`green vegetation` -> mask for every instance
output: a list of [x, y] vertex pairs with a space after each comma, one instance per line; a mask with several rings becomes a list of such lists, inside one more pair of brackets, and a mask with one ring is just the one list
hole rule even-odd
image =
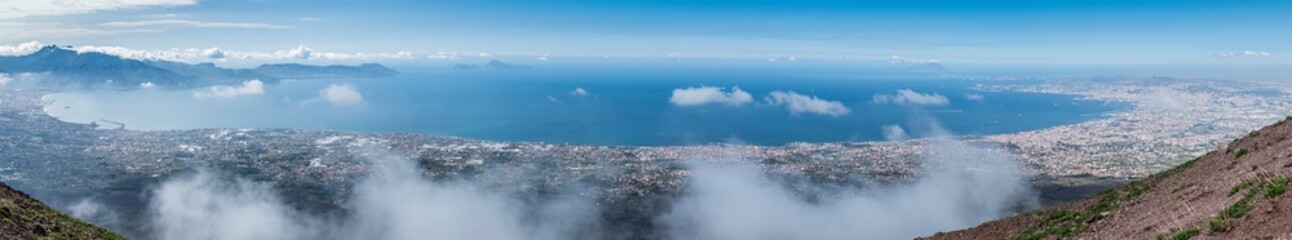
[[1127, 193], [1126, 198], [1133, 199], [1141, 195], [1145, 192], [1152, 189], [1155, 186], [1152, 184], [1147, 184], [1141, 181], [1137, 181], [1132, 183], [1127, 186]]
[[1244, 190], [1252, 185], [1252, 181], [1250, 180], [1243, 180], [1238, 184], [1234, 186], [1229, 190], [1228, 195], [1228, 196], [1232, 196], [1238, 192]]
[[1222, 210], [1218, 213], [1217, 218], [1224, 219], [1234, 219], [1243, 217], [1248, 212], [1252, 209], [1252, 207], [1247, 199], [1243, 199], [1234, 203]]
[[1274, 177], [1268, 178], [1253, 187], [1252, 191], [1260, 194], [1267, 199], [1272, 199], [1277, 197], [1286, 192], [1289, 183], [1292, 178], [1285, 176]]
[[1200, 233], [1200, 230], [1196, 228], [1189, 228], [1183, 230], [1173, 229], [1168, 233], [1159, 234], [1155, 236], [1155, 240], [1185, 240], [1190, 239]]
[[1248, 153], [1248, 150], [1246, 149], [1240, 149], [1236, 152], [1235, 156], [1236, 160], [1238, 158], [1240, 158]]
[[[1101, 199], [1096, 203], [1081, 211], [1063, 210], [1056, 210], [1038, 213], [1043, 219], [1009, 239], [1026, 240], [1046, 239], [1056, 237], [1061, 239], [1068, 238], [1073, 238], [1088, 230], [1090, 224], [1096, 222], [1121, 204], [1135, 200], [1155, 187], [1159, 181], [1184, 170], [1192, 167], [1202, 158], [1194, 158], [1166, 171], [1155, 174], [1145, 179], [1130, 183], [1122, 187], [1103, 191], [1099, 195]], [[1197, 228], [1174, 234], [1187, 238], [1197, 234]], [[1144, 226], [1145, 231], [1151, 230], [1154, 226]], [[1184, 187], [1176, 187], [1174, 191], [1178, 191]]]
[[[1043, 213], [1044, 219], [1010, 239], [1029, 240], [1046, 239], [1051, 237], [1066, 238], [1072, 238], [1088, 230], [1088, 224], [1096, 222], [1121, 204], [1135, 199], [1154, 186], [1144, 181], [1137, 181], [1119, 189], [1110, 189], [1100, 193], [1101, 200], [1082, 211], [1057, 210]], [[1153, 226], [1145, 226], [1146, 231]]]
[[1260, 135], [1259, 131], [1253, 131], [1248, 134], [1249, 137], [1256, 137]]
[[1172, 235], [1170, 239], [1173, 240], [1185, 240], [1190, 239], [1200, 233], [1199, 229], [1195, 228], [1190, 228], [1185, 230], [1177, 232]]
[[1274, 176], [1255, 179], [1249, 179], [1241, 182], [1230, 189], [1229, 196], [1232, 196], [1240, 191], [1247, 190], [1242, 198], [1229, 206], [1221, 210], [1209, 223], [1209, 229], [1214, 232], [1224, 232], [1228, 230], [1228, 220], [1241, 218], [1253, 209], [1252, 203], [1254, 196], [1261, 196], [1267, 199], [1272, 199], [1282, 195], [1287, 189], [1289, 183], [1292, 179], [1286, 176]]
[[1227, 223], [1228, 222], [1223, 219], [1217, 218], [1213, 218], [1209, 223], [1209, 227], [1210, 231], [1215, 232], [1223, 232], [1227, 230], [1228, 226], [1227, 227]]
[[85, 239], [89, 238], [100, 239], [124, 239], [124, 238], [108, 231], [62, 213], [47, 207], [37, 202], [29, 203], [19, 199], [17, 203], [3, 204], [8, 206], [0, 207], [0, 216], [6, 224], [14, 224], [30, 230], [32, 234], [37, 236], [41, 239]]
[[1201, 158], [1199, 157], [1182, 163], [1171, 169], [1152, 175], [1146, 179], [1160, 179], [1165, 178], [1184, 170], [1190, 168], [1197, 163]]

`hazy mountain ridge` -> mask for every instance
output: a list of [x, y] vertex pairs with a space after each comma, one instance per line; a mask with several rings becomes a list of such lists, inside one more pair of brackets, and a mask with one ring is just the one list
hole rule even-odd
[[534, 67], [530, 66], [524, 65], [519, 65], [507, 63], [495, 59], [490, 61], [483, 65], [475, 64], [457, 64], [452, 67], [455, 70], [478, 70], [482, 69], [489, 70], [509, 70], [526, 69], [530, 69]]
[[366, 63], [356, 66], [331, 65], [325, 66], [317, 66], [289, 63], [287, 64], [265, 64], [250, 70], [254, 72], [276, 78], [287, 79], [312, 78], [349, 77], [367, 77], [371, 78], [393, 76], [398, 74], [398, 72], [376, 63]]
[[295, 79], [337, 77], [376, 78], [397, 75], [399, 72], [376, 63], [367, 63], [356, 66], [333, 65], [325, 66], [315, 66], [299, 64], [265, 64], [253, 69], [239, 69], [221, 68], [212, 63], [191, 64], [164, 60], [137, 60], [96, 52], [80, 52], [64, 47], [49, 45], [29, 55], [19, 56], [0, 57], [0, 73], [47, 73], [50, 80], [41, 83], [61, 87], [129, 89], [151, 86], [170, 88], [186, 88], [235, 83], [256, 79], [266, 82], [276, 82], [282, 79]]
[[115, 88], [136, 87], [149, 82], [156, 85], [177, 88], [198, 86], [198, 77], [179, 74], [138, 60], [128, 59], [102, 53], [91, 52], [81, 53], [72, 50], [50, 45], [28, 55], [11, 57], [0, 57], [0, 72], [13, 73], [49, 73], [51, 80], [44, 83], [57, 86], [97, 88], [102, 87]]
[[1102, 193], [1098, 195], [1031, 213], [1022, 214], [988, 222], [976, 227], [932, 236], [926, 239], [1189, 239], [1279, 239], [1292, 236], [1292, 219], [1288, 218], [1286, 206], [1292, 206], [1292, 196], [1285, 194], [1292, 174], [1292, 130], [1289, 118], [1261, 129], [1191, 161], [1186, 162], [1174, 168]]

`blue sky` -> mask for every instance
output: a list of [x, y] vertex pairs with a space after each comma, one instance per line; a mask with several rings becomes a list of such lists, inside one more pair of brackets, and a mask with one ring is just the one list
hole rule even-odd
[[358, 53], [386, 53], [409, 52], [424, 55], [440, 51], [465, 53], [581, 55], [585, 56], [622, 55], [663, 56], [672, 53], [686, 56], [838, 58], [843, 57], [880, 58], [894, 55], [951, 62], [1090, 64], [1289, 64], [1282, 54], [1291, 51], [1292, 1], [863, 1], [717, 1], [713, 0], [613, 1], [501, 1], [227, 0], [74, 0], [86, 9], [39, 3], [45, 0], [24, 0], [0, 4], [0, 13], [0, 45], [32, 41], [61, 44], [107, 46], [154, 50], [218, 47], [227, 50], [270, 52], [306, 45], [315, 52]]

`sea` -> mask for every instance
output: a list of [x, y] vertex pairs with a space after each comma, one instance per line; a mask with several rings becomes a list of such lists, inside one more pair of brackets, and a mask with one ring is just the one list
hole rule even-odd
[[[1128, 104], [1091, 100], [1071, 95], [975, 91], [978, 84], [1033, 84], [1028, 80], [974, 80], [942, 74], [916, 73], [892, 69], [854, 68], [847, 66], [766, 66], [657, 64], [646, 66], [558, 66], [503, 70], [455, 70], [446, 66], [401, 66], [399, 76], [383, 78], [341, 78], [290, 80], [265, 85], [258, 91], [247, 89], [223, 89], [223, 94], [213, 94], [210, 88], [173, 90], [145, 89], [130, 91], [73, 91], [46, 95], [46, 112], [64, 121], [141, 130], [162, 130], [212, 128], [295, 128], [366, 132], [406, 132], [500, 141], [525, 141], [601, 145], [658, 146], [726, 143], [774, 146], [797, 142], [886, 141], [885, 128], [902, 127], [908, 136], [919, 137], [939, 134], [984, 135], [1019, 132], [1077, 123], [1105, 117], [1109, 113], [1128, 109]], [[669, 100], [676, 89], [701, 87], [738, 88], [753, 99], [739, 104], [676, 105]], [[833, 115], [791, 111], [789, 107], [766, 99], [773, 91], [792, 92], [830, 102], [838, 102], [848, 109], [848, 114]], [[896, 94], [902, 89], [946, 100], [945, 104], [899, 104], [875, 99]], [[322, 93], [331, 86], [354, 90], [359, 96], [342, 96], [343, 102], [330, 101]]]

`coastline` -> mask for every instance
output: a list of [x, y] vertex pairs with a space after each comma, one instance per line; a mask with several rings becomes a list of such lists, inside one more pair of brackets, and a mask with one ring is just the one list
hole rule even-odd
[[[534, 142], [501, 142], [412, 133], [370, 133], [299, 129], [244, 129], [222, 128], [154, 131], [91, 129], [89, 125], [64, 122], [46, 113], [40, 99], [47, 91], [6, 92], [0, 109], [0, 143], [17, 145], [8, 154], [13, 156], [0, 174], [17, 188], [30, 190], [38, 199], [62, 206], [87, 198], [104, 199], [108, 205], [123, 209], [137, 209], [147, 203], [140, 193], [159, 182], [200, 169], [214, 169], [278, 186], [291, 206], [326, 213], [344, 210], [345, 189], [373, 169], [374, 149], [382, 155], [404, 156], [424, 166], [427, 179], [469, 179], [486, 187], [503, 190], [550, 191], [572, 184], [595, 183], [602, 187], [581, 190], [578, 194], [592, 197], [609, 207], [635, 209], [653, 204], [639, 196], [677, 196], [692, 173], [683, 166], [690, 164], [754, 164], [769, 174], [792, 180], [867, 188], [900, 186], [919, 180], [924, 167], [925, 141], [873, 142], [793, 143], [775, 147], [726, 144], [656, 147], [604, 146]], [[1180, 99], [1194, 100], [1185, 106], [1206, 111], [1164, 111], [1146, 108], [1138, 101], [1134, 110], [1098, 120], [1014, 134], [965, 137], [967, 143], [1002, 146], [1033, 177], [1027, 181], [1042, 206], [1078, 199], [1142, 176], [1136, 174], [1170, 166], [1173, 159], [1187, 153], [1170, 149], [1211, 148], [1209, 143], [1228, 135], [1242, 135], [1247, 124], [1263, 124], [1263, 118], [1234, 118], [1211, 110], [1234, 111], [1232, 99], [1219, 93], [1202, 94], [1205, 98], [1194, 93]], [[1182, 86], [1124, 85], [1115, 88], [1084, 92], [1096, 97]], [[1161, 133], [1189, 132], [1178, 128], [1204, 120], [1213, 122], [1218, 130], [1180, 137]], [[1243, 105], [1245, 110], [1292, 111], [1292, 100], [1282, 100], [1272, 109], [1266, 101]], [[1062, 91], [1082, 83], [1065, 82], [1061, 85], [1043, 85]], [[1128, 139], [1125, 145], [1097, 145], [1108, 140]], [[1108, 129], [1141, 129], [1146, 132], [1114, 131]], [[1040, 206], [1021, 206], [1014, 213]], [[1082, 145], [1081, 140], [1090, 140], [1095, 145]], [[1151, 161], [1125, 161], [1139, 158]]]

